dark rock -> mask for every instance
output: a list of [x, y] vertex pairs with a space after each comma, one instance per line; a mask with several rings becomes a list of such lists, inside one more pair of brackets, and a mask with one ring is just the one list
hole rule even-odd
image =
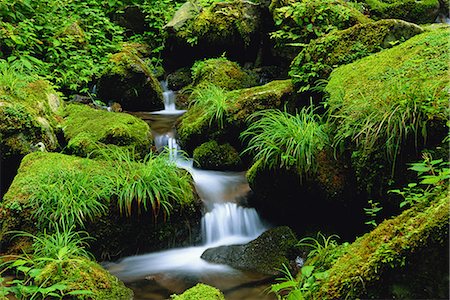
[[177, 70], [167, 76], [167, 85], [170, 90], [178, 91], [192, 83], [191, 72], [190, 68], [186, 67]]
[[111, 56], [111, 64], [104, 72], [98, 83], [98, 91], [97, 96], [106, 103], [113, 102], [118, 102], [125, 111], [154, 111], [163, 109], [164, 105], [161, 86], [151, 71], [143, 58], [138, 45], [131, 45], [125, 45], [122, 51]]
[[208, 249], [202, 254], [201, 258], [214, 263], [226, 264], [238, 269], [258, 272], [263, 274], [274, 275], [280, 274], [277, 269], [281, 269], [283, 264], [289, 266], [290, 260], [294, 260], [296, 256], [296, 247], [297, 239], [292, 231], [288, 227], [284, 226], [268, 230], [256, 239], [244, 245], [240, 245], [222, 246]]
[[194, 167], [203, 169], [216, 170], [238, 170], [243, 168], [242, 163], [238, 152], [229, 144], [219, 144], [215, 141], [210, 141], [205, 143], [204, 143], [195, 149], [193, 155], [194, 163]]
[[127, 30], [126, 34], [128, 35], [137, 34], [141, 34], [145, 32], [148, 28], [147, 23], [146, 25], [145, 15], [142, 11], [139, 6], [134, 5], [125, 7], [122, 14], [115, 14], [112, 18], [116, 23], [123, 27]]

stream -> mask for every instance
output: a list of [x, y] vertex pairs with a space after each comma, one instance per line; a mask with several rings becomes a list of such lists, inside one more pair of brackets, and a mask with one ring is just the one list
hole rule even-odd
[[136, 300], [150, 300], [169, 299], [171, 294], [180, 293], [200, 282], [214, 286], [223, 292], [227, 300], [240, 300], [244, 299], [255, 300], [276, 299], [273, 294], [267, 294], [266, 290], [269, 285], [271, 278], [261, 274], [240, 271], [225, 265], [208, 263], [199, 257], [206, 249], [223, 245], [244, 244], [256, 238], [268, 228], [259, 217], [255, 209], [241, 206], [250, 190], [244, 172], [228, 172], [210, 171], [197, 169], [192, 166], [192, 161], [178, 156], [179, 147], [176, 141], [176, 135], [174, 129], [174, 123], [185, 111], [176, 109], [175, 104], [176, 95], [171, 91], [167, 90], [167, 84], [162, 82], [165, 109], [160, 111], [148, 113], [139, 113], [138, 116], [151, 124], [156, 148], [160, 151], [165, 147], [169, 148], [171, 158], [175, 160], [178, 166], [185, 169], [191, 173], [197, 191], [204, 205], [206, 212], [202, 218], [202, 245], [190, 247], [173, 249], [141, 255], [127, 257], [115, 263], [108, 263], [106, 266], [110, 272], [126, 283], [134, 292]]

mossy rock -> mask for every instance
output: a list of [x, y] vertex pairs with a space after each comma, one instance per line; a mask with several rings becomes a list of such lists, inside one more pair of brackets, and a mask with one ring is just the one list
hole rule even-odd
[[[48, 153], [36, 152], [25, 156], [19, 168], [18, 173], [0, 205], [0, 247], [3, 252], [21, 251], [17, 245], [21, 243], [20, 239], [10, 240], [10, 230], [21, 230], [32, 233], [44, 230], [39, 224], [44, 224], [42, 220], [38, 223], [37, 207], [32, 207], [30, 199], [37, 191], [52, 189], [52, 182], [64, 175], [70, 185], [70, 174], [84, 174], [83, 178], [90, 178], [79, 186], [66, 186], [66, 189], [85, 191], [80, 196], [95, 195], [96, 200], [105, 206], [105, 210], [100, 210], [84, 218], [84, 229], [96, 240], [90, 241], [91, 250], [98, 258], [110, 260], [122, 256], [136, 254], [136, 251], [155, 251], [181, 245], [191, 245], [199, 235], [199, 226], [201, 215], [201, 205], [194, 191], [193, 184], [190, 184], [191, 197], [177, 201], [169, 198], [170, 211], [168, 215], [161, 210], [153, 211], [151, 205], [146, 211], [142, 204], [138, 205], [133, 200], [131, 215], [127, 215], [118, 208], [117, 196], [125, 180], [129, 183], [140, 178], [126, 178], [126, 174], [120, 173], [119, 162], [96, 159], [83, 158], [56, 153]], [[134, 171], [144, 167], [137, 162], [132, 164]], [[179, 168], [178, 177], [186, 177], [186, 171]]]
[[216, 170], [238, 170], [242, 168], [242, 163], [238, 152], [229, 144], [218, 144], [215, 140], [204, 143], [195, 149], [193, 153], [194, 165], [195, 167], [203, 169]]
[[[339, 258], [331, 268], [327, 271], [329, 275], [325, 280], [320, 282], [318, 291], [313, 293], [312, 299], [347, 299], [366, 298], [368, 290], [382, 292], [385, 288], [383, 278], [388, 272], [392, 271], [398, 274], [404, 266], [409, 264], [410, 259], [423, 250], [438, 246], [445, 250], [448, 245], [449, 213], [449, 204], [447, 190], [435, 197], [429, 205], [423, 203], [405, 211], [397, 217], [384, 221], [371, 232], [359, 238], [349, 246], [346, 254]], [[424, 289], [421, 282], [421, 294], [418, 298], [436, 298], [437, 294], [435, 290]], [[417, 258], [423, 261], [423, 256]], [[448, 265], [448, 255], [447, 260], [444, 264]], [[448, 290], [444, 298], [448, 297]], [[448, 289], [448, 276], [447, 284]]]
[[161, 87], [158, 81], [143, 58], [144, 46], [137, 44], [129, 44], [123, 46], [122, 51], [111, 56], [110, 61], [110, 65], [104, 71], [98, 82], [98, 89], [97, 96], [106, 103], [113, 102], [119, 103], [124, 111], [153, 111], [162, 110], [164, 107], [162, 91]]
[[171, 298], [173, 300], [225, 300], [225, 298], [222, 292], [216, 288], [215, 288], [211, 286], [200, 283], [198, 283], [198, 284], [179, 295], [172, 295]]
[[190, 68], [186, 67], [185, 68], [181, 68], [171, 73], [167, 76], [167, 85], [170, 90], [178, 91], [192, 83], [191, 72]]
[[290, 261], [295, 259], [296, 255], [296, 249], [297, 239], [295, 235], [289, 227], [284, 226], [274, 228], [267, 231], [254, 240], [244, 245], [240, 245], [222, 246], [205, 250], [201, 257], [207, 261], [215, 263], [226, 264], [241, 270], [258, 272], [258, 273], [270, 275], [277, 275], [284, 264], [290, 266]]
[[220, 143], [231, 143], [229, 144], [239, 151], [243, 148], [239, 139], [239, 134], [246, 129], [246, 118], [250, 116], [253, 112], [271, 108], [283, 108], [283, 106], [295, 102], [295, 96], [291, 80], [280, 80], [273, 81], [265, 85], [227, 92], [227, 101], [229, 105], [226, 110], [226, 115], [222, 128], [218, 124], [212, 123], [204, 117], [204, 112], [192, 105], [186, 113], [177, 124], [177, 130], [180, 142], [184, 150], [191, 154], [194, 149], [203, 143], [211, 140], [215, 140]]
[[11, 72], [10, 76], [14, 77], [13, 79], [16, 83], [12, 86], [0, 86], [0, 157], [4, 159], [14, 155], [24, 155], [32, 151], [37, 150], [36, 144], [40, 142], [43, 143], [47, 151], [54, 151], [59, 146], [56, 134], [59, 130], [60, 117], [58, 115], [63, 104], [54, 88], [49, 82], [39, 79], [25, 77], [19, 73]]
[[222, 57], [220, 58], [214, 58], [196, 62], [191, 69], [192, 71], [193, 87], [195, 87], [210, 83], [226, 90], [235, 90], [254, 86], [258, 84], [256, 74], [253, 74], [249, 71], [244, 70], [235, 62], [230, 61]]
[[183, 66], [191, 65], [195, 61], [207, 57], [217, 57], [225, 53], [232, 59], [243, 63], [256, 61], [263, 36], [264, 19], [264, 6], [249, 1], [235, 0], [233, 1], [215, 1], [209, 6], [203, 7], [197, 2], [193, 3], [187, 2], [176, 12], [172, 20], [164, 27], [168, 33], [168, 38], [165, 45], [165, 53], [166, 63], [176, 68]]
[[299, 52], [298, 44], [307, 44], [312, 40], [335, 30], [340, 30], [345, 29], [357, 24], [369, 23], [371, 20], [347, 2], [342, 0], [311, 0], [291, 1], [272, 1], [270, 8], [275, 24], [276, 31], [271, 33], [272, 37], [276, 44], [274, 48], [274, 55], [281, 58], [285, 62], [289, 63]]
[[358, 0], [358, 2], [364, 3], [369, 11], [372, 17], [378, 19], [392, 19], [390, 18], [400, 19], [419, 24], [430, 23], [434, 22], [439, 12], [440, 5], [439, 0], [422, 0], [418, 1], [414, 0]]
[[339, 66], [347, 64], [369, 55], [375, 53], [403, 42], [415, 35], [423, 32], [423, 29], [414, 24], [399, 20], [381, 20], [381, 21], [356, 25], [347, 29], [340, 31], [335, 31], [325, 36], [312, 41], [298, 54], [291, 64], [290, 75], [297, 90], [304, 91], [313, 86], [318, 79], [327, 79], [333, 69]]
[[450, 81], [448, 76], [450, 55], [447, 50], [448, 38], [450, 30], [447, 26], [433, 26], [426, 32], [415, 36], [403, 43], [334, 70], [325, 89], [329, 96], [326, 101], [331, 117], [330, 121], [336, 129], [335, 136], [345, 143], [346, 150], [352, 151], [353, 165], [357, 173], [358, 185], [368, 193], [369, 197], [379, 197], [381, 191], [386, 190], [387, 183], [392, 177], [392, 171], [395, 170], [394, 176], [401, 182], [406, 171], [406, 163], [419, 160], [418, 153], [426, 147], [431, 148], [441, 143], [448, 132], [447, 122], [449, 113], [448, 100], [448, 88]]
[[85, 258], [76, 258], [63, 261], [61, 265], [56, 262], [50, 262], [44, 267], [36, 278], [36, 284], [42, 287], [46, 287], [55, 284], [62, 284], [67, 286], [64, 292], [87, 291], [91, 292], [88, 296], [84, 295], [74, 296], [70, 299], [81, 299], [104, 300], [116, 299], [119, 300], [129, 300], [133, 299], [133, 291], [125, 286], [120, 280], [112, 275], [98, 264]]
[[65, 137], [68, 142], [66, 149], [68, 153], [80, 156], [86, 156], [99, 149], [113, 145], [118, 147], [133, 148], [137, 151], [137, 155], [145, 156], [150, 150], [152, 139], [151, 133], [148, 124], [138, 118], [126, 113], [118, 113], [95, 109], [85, 105], [75, 104], [70, 104], [65, 107], [64, 126], [64, 133]]

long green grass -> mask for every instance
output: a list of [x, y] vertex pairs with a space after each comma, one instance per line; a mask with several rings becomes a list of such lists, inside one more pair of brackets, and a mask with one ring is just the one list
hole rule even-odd
[[328, 143], [329, 139], [321, 120], [320, 116], [316, 115], [312, 107], [305, 107], [298, 113], [294, 115], [278, 110], [273, 109], [257, 112], [251, 115], [248, 119], [249, 127], [241, 134], [241, 138], [248, 141], [248, 146], [243, 153], [253, 153], [255, 161], [260, 161], [264, 167], [273, 168], [296, 168], [301, 176], [316, 172], [317, 167], [316, 156]]
[[162, 209], [164, 216], [169, 216], [174, 203], [178, 203], [181, 205], [192, 202], [193, 198], [192, 187], [192, 178], [187, 172], [177, 167], [175, 163], [170, 158], [168, 152], [164, 152], [158, 155], [150, 153], [146, 156], [142, 162], [135, 161], [133, 152], [129, 150], [117, 148], [112, 148], [103, 151], [102, 158], [109, 160], [113, 163], [116, 171], [112, 176], [112, 180], [115, 182], [113, 192], [117, 197], [120, 212], [129, 216], [132, 214], [134, 202], [139, 213], [142, 206], [145, 211], [152, 210], [155, 218]]
[[197, 87], [193, 92], [191, 97], [194, 99], [191, 105], [191, 108], [202, 111], [202, 117], [208, 119], [210, 127], [215, 121], [221, 129], [223, 128], [224, 122], [226, 115], [227, 110], [229, 107], [229, 103], [226, 91], [223, 89], [212, 84], [205, 84]]

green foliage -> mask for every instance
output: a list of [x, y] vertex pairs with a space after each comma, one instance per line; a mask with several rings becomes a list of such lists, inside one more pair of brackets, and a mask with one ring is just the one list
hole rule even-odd
[[370, 226], [375, 227], [377, 226], [375, 219], [377, 215], [383, 208], [384, 207], [378, 206], [381, 204], [372, 200], [370, 200], [368, 201], [369, 207], [367, 208], [363, 208], [366, 215], [371, 218], [370, 220], [365, 222], [365, 224]]
[[223, 128], [224, 122], [226, 115], [227, 110], [230, 104], [225, 90], [213, 84], [208, 84], [200, 86], [194, 90], [191, 96], [193, 100], [190, 109], [202, 112], [202, 119], [208, 120], [210, 127], [214, 122], [221, 128]]
[[336, 132], [334, 142], [334, 147], [348, 148], [349, 143], [353, 143], [358, 151], [365, 157], [377, 152], [383, 152], [388, 161], [394, 166], [396, 158], [401, 149], [402, 144], [408, 139], [415, 140], [417, 145], [420, 137], [426, 140], [429, 125], [433, 123], [438, 124], [445, 124], [449, 113], [447, 87], [449, 82], [447, 62], [449, 58], [449, 53], [446, 49], [448, 34], [448, 28], [439, 28], [416, 36], [398, 46], [367, 57], [348, 65], [340, 67], [333, 72], [326, 89], [330, 96], [325, 104], [329, 109], [329, 123], [335, 126]]
[[33, 247], [34, 251], [32, 255], [23, 254], [1, 265], [7, 266], [4, 271], [8, 269], [14, 271], [18, 279], [14, 279], [6, 289], [6, 291], [14, 294], [19, 299], [46, 299], [49, 297], [61, 299], [65, 296], [86, 295], [92, 294], [92, 292], [85, 290], [75, 290], [71, 287], [65, 284], [59, 282], [48, 284], [51, 278], [45, 276], [45, 267], [53, 263], [56, 267], [58, 274], [62, 274], [67, 263], [74, 260], [78, 260], [82, 258], [91, 258], [91, 255], [83, 248], [87, 245], [86, 241], [90, 239], [85, 232], [75, 232], [73, 227], [68, 228], [56, 226], [54, 234], [47, 234], [45, 230], [41, 235], [36, 236], [25, 232], [18, 232], [16, 236], [31, 238], [33, 241]]
[[33, 178], [39, 182], [30, 182], [27, 189], [30, 194], [29, 203], [33, 208], [32, 213], [37, 222], [39, 228], [43, 228], [57, 226], [69, 226], [74, 225], [83, 226], [84, 222], [88, 220], [92, 221], [106, 212], [107, 206], [101, 201], [109, 196], [112, 185], [108, 177], [96, 174], [90, 174], [81, 170], [71, 169], [62, 169], [48, 171], [39, 178]]
[[113, 192], [117, 197], [120, 212], [129, 216], [132, 212], [135, 204], [139, 214], [142, 206], [146, 212], [151, 209], [156, 217], [162, 209], [164, 216], [170, 215], [173, 201], [181, 205], [193, 202], [192, 185], [192, 178], [187, 172], [178, 168], [175, 163], [171, 160], [168, 151], [158, 155], [150, 153], [140, 162], [135, 161], [135, 155], [131, 150], [117, 148], [103, 149], [99, 153], [100, 157], [111, 162], [115, 170], [114, 174], [108, 175], [113, 184]]
[[410, 183], [405, 187], [401, 189], [390, 190], [389, 192], [391, 193], [400, 195], [403, 199], [400, 203], [401, 208], [408, 206], [410, 207], [417, 204], [423, 204], [429, 202], [432, 196], [440, 193], [448, 188], [448, 183], [450, 179], [450, 163], [441, 159], [435, 160], [426, 152], [423, 156], [424, 161], [411, 164], [410, 170], [417, 172], [419, 181], [417, 182]]
[[322, 123], [320, 116], [316, 115], [312, 107], [304, 107], [298, 114], [294, 115], [277, 110], [267, 110], [256, 112], [248, 118], [249, 127], [241, 134], [241, 138], [249, 140], [248, 145], [244, 153], [250, 152], [254, 154], [254, 161], [261, 161], [263, 165], [269, 168], [277, 168], [281, 167], [288, 168], [292, 167], [296, 168], [301, 177], [313, 173], [317, 170], [316, 155], [328, 144], [328, 136]]
[[224, 296], [221, 291], [216, 288], [200, 283], [198, 283], [198, 284], [191, 288], [187, 290], [183, 293], [179, 295], [171, 295], [171, 299], [174, 300], [206, 300], [204, 299], [213, 300], [225, 300]]
[[368, 22], [368, 19], [361, 13], [343, 1], [337, 0], [304, 0], [287, 3], [283, 6], [274, 9], [273, 14], [275, 23], [280, 29], [271, 33], [271, 38], [275, 39], [278, 45], [284, 45], [303, 46], [311, 40], [337, 29], [345, 29], [357, 23]]

